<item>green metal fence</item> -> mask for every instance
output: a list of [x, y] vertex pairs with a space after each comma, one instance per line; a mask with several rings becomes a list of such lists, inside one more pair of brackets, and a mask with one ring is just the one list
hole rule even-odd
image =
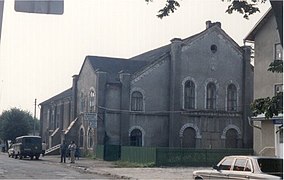
[[104, 145], [97, 145], [96, 148], [96, 158], [100, 159], [104, 159]]
[[155, 164], [156, 160], [156, 148], [146, 147], [138, 147], [122, 146], [121, 149], [121, 159], [122, 161], [126, 161], [131, 162], [144, 164], [151, 163]]
[[104, 145], [104, 157], [103, 159], [107, 161], [115, 161], [120, 160], [121, 152], [121, 146], [119, 145]]
[[106, 161], [115, 161], [120, 160], [121, 152], [121, 146], [119, 145], [97, 145], [96, 148], [96, 158], [105, 160]]
[[231, 155], [253, 155], [253, 149], [197, 149], [175, 148], [171, 148], [163, 147], [165, 148], [145, 147], [122, 146], [116, 145], [108, 145], [104, 146], [98, 144], [96, 157], [109, 161], [114, 161], [118, 160], [131, 162], [136, 163], [144, 164], [151, 163], [157, 166], [212, 166], [218, 163], [224, 156]]
[[157, 148], [156, 155], [156, 166], [212, 166], [218, 163], [224, 156], [231, 155], [252, 155], [254, 150], [250, 149], [193, 149], [171, 148]]

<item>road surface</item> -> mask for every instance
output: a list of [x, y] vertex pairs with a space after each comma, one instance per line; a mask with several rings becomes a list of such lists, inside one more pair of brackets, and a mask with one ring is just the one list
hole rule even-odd
[[94, 174], [92, 173], [87, 173], [78, 169], [72, 168], [66, 164], [63, 164], [51, 162], [42, 158], [38, 160], [30, 160], [30, 158], [22, 159], [23, 160], [11, 158], [8, 157], [7, 153], [0, 153], [0, 179], [112, 179], [112, 177]]

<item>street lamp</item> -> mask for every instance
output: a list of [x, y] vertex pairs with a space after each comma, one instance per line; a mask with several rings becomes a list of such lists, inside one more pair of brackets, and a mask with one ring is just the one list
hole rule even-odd
[[33, 126], [34, 124], [33, 131], [33, 135], [35, 135], [35, 131], [36, 121], [36, 107], [37, 101], [36, 103], [37, 99], [35, 99], [35, 103], [34, 106], [35, 104], [34, 109], [34, 121]]

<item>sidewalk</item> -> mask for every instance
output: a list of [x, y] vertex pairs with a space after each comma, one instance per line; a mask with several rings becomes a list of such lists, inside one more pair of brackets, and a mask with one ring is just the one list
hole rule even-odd
[[56, 163], [60, 165], [78, 169], [89, 173], [93, 173], [101, 175], [108, 175], [118, 179], [192, 179], [192, 171], [200, 169], [210, 169], [210, 167], [204, 167], [206, 168], [198, 167], [193, 167], [159, 168], [120, 168], [115, 165], [111, 162], [99, 160], [94, 160], [86, 158], [81, 158], [78, 160], [76, 160], [74, 164], [71, 164], [69, 159], [65, 164], [60, 162], [60, 155], [49, 155], [40, 158], [51, 163]]

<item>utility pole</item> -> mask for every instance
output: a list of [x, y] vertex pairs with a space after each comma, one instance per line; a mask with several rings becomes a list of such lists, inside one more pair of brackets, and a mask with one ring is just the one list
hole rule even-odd
[[34, 110], [34, 122], [33, 135], [35, 135], [35, 131], [36, 121], [36, 111], [37, 99], [35, 99]]

